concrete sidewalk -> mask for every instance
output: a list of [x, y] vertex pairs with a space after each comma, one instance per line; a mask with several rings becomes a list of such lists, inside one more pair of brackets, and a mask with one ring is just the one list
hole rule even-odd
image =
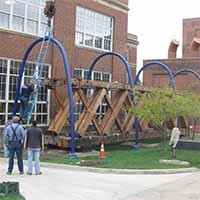
[[[102, 173], [121, 174], [172, 174], [183, 173], [200, 172], [200, 170], [196, 168], [190, 167], [186, 168], [168, 169], [150, 169], [146, 170], [122, 169], [118, 169], [100, 168], [79, 166], [62, 164], [51, 163], [45, 162], [41, 162], [41, 167], [50, 168], [60, 169], [64, 169], [72, 171], [85, 171], [98, 173]], [[7, 159], [5, 158], [0, 158], [0, 162], [7, 163]], [[27, 161], [25, 159], [24, 164], [27, 165]], [[15, 164], [16, 166], [16, 163]]]
[[138, 193], [138, 194], [131, 196], [133, 197], [128, 198], [128, 200], [171, 200], [169, 199], [176, 200], [200, 200], [200, 173], [193, 173], [189, 175], [171, 182], [152, 188], [143, 191]]
[[[96, 169], [68, 166], [45, 163], [42, 163], [42, 170], [43, 174], [39, 176], [34, 175], [30, 176], [26, 175], [19, 175], [16, 164], [15, 167], [14, 174], [10, 176], [6, 175], [7, 167], [7, 159], [0, 159], [0, 182], [5, 181], [20, 181], [20, 190], [23, 196], [28, 200], [34, 200], [38, 199], [45, 200], [64, 200], [68, 199], [73, 200], [89, 200], [87, 199], [96, 200], [143, 200], [174, 199], [179, 200], [180, 195], [182, 200], [191, 199], [200, 199], [200, 194], [199, 190], [200, 184], [200, 172], [193, 172], [197, 170], [192, 168], [190, 173], [180, 173], [166, 174], [167, 170], [166, 169], [165, 174], [150, 174], [146, 175], [147, 171], [146, 171], [139, 175], [137, 169], [135, 174], [131, 174], [124, 170], [117, 172], [119, 174], [112, 174], [117, 171], [103, 171]], [[26, 163], [25, 165], [25, 171], [26, 169]]]

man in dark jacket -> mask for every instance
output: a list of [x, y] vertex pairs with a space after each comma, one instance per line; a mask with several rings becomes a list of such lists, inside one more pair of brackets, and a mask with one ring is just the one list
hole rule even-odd
[[32, 127], [28, 128], [26, 136], [26, 141], [25, 145], [27, 150], [28, 160], [28, 170], [27, 174], [30, 175], [32, 175], [33, 163], [33, 159], [34, 157], [35, 165], [35, 171], [36, 175], [40, 175], [41, 174], [40, 167], [40, 152], [43, 146], [43, 137], [42, 130], [38, 127], [37, 126], [37, 121], [33, 120], [35, 121], [32, 121]]
[[20, 114], [22, 119], [26, 121], [28, 116], [29, 108], [29, 100], [31, 95], [34, 91], [34, 84], [32, 84], [32, 82], [26, 85], [22, 86], [20, 97], [19, 100], [20, 98], [20, 104], [21, 102], [20, 109]]
[[12, 174], [13, 167], [14, 163], [14, 156], [16, 152], [18, 162], [18, 166], [20, 174], [22, 174], [24, 173], [23, 168], [23, 163], [22, 154], [24, 139], [25, 134], [24, 129], [19, 123], [19, 117], [15, 116], [14, 116], [11, 124], [7, 126], [4, 136], [4, 141], [9, 151], [9, 165], [7, 174]]

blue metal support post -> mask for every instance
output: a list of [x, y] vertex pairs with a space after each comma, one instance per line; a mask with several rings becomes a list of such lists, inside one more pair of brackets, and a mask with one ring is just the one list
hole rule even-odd
[[[69, 98], [70, 116], [70, 126], [71, 142], [69, 158], [76, 158], [77, 156], [75, 153], [75, 124], [74, 105], [71, 79], [70, 68], [68, 62], [67, 56], [63, 46], [62, 46], [60, 42], [53, 38], [51, 38], [51, 42], [53, 42], [59, 49], [63, 59], [65, 69], [65, 73], [67, 81], [67, 90]], [[15, 103], [14, 101], [13, 115], [16, 115], [17, 109], [17, 104], [19, 97], [21, 85], [21, 83], [27, 59], [30, 53], [34, 46], [43, 41], [43, 38], [40, 38], [36, 40], [29, 46], [24, 55], [22, 63], [20, 67], [20, 71], [17, 82], [16, 88]], [[45, 40], [47, 40], [50, 38], [46, 37], [45, 36]]]
[[[91, 80], [91, 78], [92, 72], [96, 63], [102, 58], [106, 56], [115, 56], [117, 57], [124, 63], [126, 71], [128, 75], [129, 83], [132, 89], [131, 98], [131, 99], [133, 103], [134, 104], [135, 104], [134, 91], [134, 80], [133, 80], [129, 64], [128, 63], [124, 57], [118, 53], [116, 52], [108, 52], [104, 53], [98, 56], [92, 63], [90, 67], [89, 72], [87, 76], [87, 80]], [[139, 129], [137, 125], [137, 128], [135, 130], [135, 148], [138, 149], [139, 149], [139, 144], [138, 140], [139, 136]], [[137, 121], [137, 117], [135, 117], [136, 122]], [[133, 123], [136, 124], [138, 123]]]

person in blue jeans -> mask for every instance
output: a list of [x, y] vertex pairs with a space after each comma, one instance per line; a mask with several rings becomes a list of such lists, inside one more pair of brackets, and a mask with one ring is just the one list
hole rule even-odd
[[20, 115], [22, 119], [22, 120], [26, 121], [28, 116], [29, 108], [29, 100], [31, 95], [34, 91], [34, 84], [30, 82], [29, 84], [25, 85], [22, 86], [20, 97], [19, 100], [20, 98], [20, 104], [21, 102], [20, 109]]
[[38, 121], [34, 120], [32, 122], [32, 127], [28, 128], [26, 134], [26, 140], [25, 145], [27, 150], [28, 160], [28, 170], [27, 174], [30, 175], [32, 175], [33, 171], [33, 159], [35, 162], [34, 164], [35, 168], [35, 173], [36, 175], [40, 175], [42, 174], [40, 168], [40, 152], [43, 148], [43, 134], [42, 130], [38, 127], [37, 126], [37, 122]]
[[8, 148], [9, 152], [9, 163], [8, 170], [7, 174], [10, 175], [12, 174], [14, 163], [14, 158], [15, 152], [17, 156], [19, 173], [24, 175], [23, 162], [22, 154], [23, 150], [23, 145], [25, 136], [25, 132], [23, 127], [19, 123], [19, 117], [15, 116], [14, 116], [12, 121], [14, 121], [9, 125], [8, 125], [5, 131], [4, 138], [5, 143]]

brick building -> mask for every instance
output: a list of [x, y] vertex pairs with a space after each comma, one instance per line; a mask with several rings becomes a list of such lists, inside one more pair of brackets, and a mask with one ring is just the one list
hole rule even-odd
[[[109, 51], [115, 51], [126, 57], [130, 64], [133, 75], [135, 77], [137, 47], [138, 43], [137, 36], [127, 33], [128, 11], [128, 0], [55, 0], [56, 14], [53, 21], [54, 31], [54, 38], [61, 42], [67, 53], [72, 76], [85, 77], [89, 66], [94, 58], [103, 53]], [[0, 0], [0, 94], [0, 126], [4, 125], [12, 111], [15, 93], [16, 81], [18, 76], [20, 63], [27, 48], [37, 37], [43, 36], [47, 20], [43, 13], [45, 4], [45, 0]], [[112, 56], [109, 56], [97, 63], [92, 76], [93, 80], [97, 80], [126, 82], [126, 75], [125, 68], [120, 60]], [[37, 105], [35, 106], [34, 118], [38, 120], [41, 125], [48, 125], [50, 118], [53, 118], [57, 110], [55, 100], [46, 88], [42, 87], [39, 93]], [[43, 78], [48, 78], [65, 79], [64, 66], [59, 51], [55, 46], [51, 45], [48, 52]], [[22, 84], [26, 83], [32, 76], [40, 46], [38, 45], [29, 56]], [[66, 97], [66, 88], [64, 87], [59, 89], [63, 97]]]
[[[169, 45], [168, 54], [168, 59], [163, 59], [145, 60], [144, 63], [147, 63], [153, 61], [159, 61], [165, 64], [174, 72], [181, 69], [191, 69], [199, 73], [200, 73], [200, 18], [194, 18], [190, 19], [183, 19], [183, 31], [182, 54], [182, 58], [176, 58], [176, 51], [179, 46], [179, 42], [173, 39]], [[153, 66], [155, 67], [150, 67], [144, 70], [144, 74], [143, 78], [145, 86], [161, 87], [169, 83], [169, 79], [165, 71], [161, 67], [157, 67]], [[177, 89], [181, 90], [186, 89], [193, 89], [197, 92], [200, 92], [199, 84], [199, 80], [191, 74], [185, 73], [177, 76], [175, 80], [176, 82]]]

